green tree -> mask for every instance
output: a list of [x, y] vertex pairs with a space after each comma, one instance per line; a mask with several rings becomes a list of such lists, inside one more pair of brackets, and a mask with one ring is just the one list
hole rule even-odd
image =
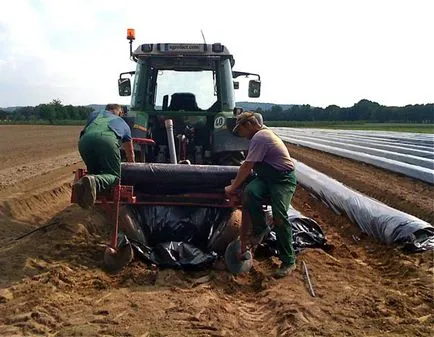
[[329, 105], [329, 106], [325, 108], [326, 120], [331, 121], [335, 120], [339, 120], [339, 117], [341, 109], [339, 106], [335, 105]]
[[52, 125], [56, 117], [56, 112], [55, 108], [53, 104], [40, 104], [39, 107], [41, 119], [46, 120], [48, 120]]
[[54, 119], [61, 119], [66, 120], [64, 119], [69, 119], [62, 104], [62, 101], [58, 98], [56, 99], [54, 99], [48, 104], [52, 106], [55, 112], [54, 117]]
[[71, 105], [66, 105], [65, 107], [64, 105], [64, 109], [66, 113], [66, 114], [70, 119], [75, 120], [79, 120], [80, 118], [77, 108]]
[[283, 108], [279, 105], [274, 105], [271, 107], [270, 116], [270, 120], [283, 120]]
[[95, 109], [88, 107], [83, 106], [79, 106], [75, 108], [77, 108], [78, 114], [81, 117], [78, 119], [83, 120], [87, 120], [89, 115]]
[[378, 103], [370, 101], [366, 99], [362, 99], [357, 103], [353, 105], [351, 116], [354, 120], [376, 120], [377, 116], [377, 113], [380, 107]]
[[26, 107], [21, 107], [16, 110], [15, 111], [16, 114], [19, 115], [21, 120], [28, 120], [32, 118], [35, 114], [35, 108], [31, 106], [24, 106]]

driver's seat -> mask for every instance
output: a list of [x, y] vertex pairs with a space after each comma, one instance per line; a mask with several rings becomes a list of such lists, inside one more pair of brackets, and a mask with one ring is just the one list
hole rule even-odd
[[182, 111], [180, 110], [189, 111], [198, 111], [200, 110], [197, 104], [195, 95], [191, 93], [174, 93], [171, 97], [171, 101], [169, 106], [168, 109], [170, 111]]

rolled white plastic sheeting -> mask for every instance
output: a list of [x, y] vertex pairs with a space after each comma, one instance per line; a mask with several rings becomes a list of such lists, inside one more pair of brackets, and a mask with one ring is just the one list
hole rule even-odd
[[315, 135], [327, 135], [331, 138], [334, 138], [338, 136], [349, 137], [356, 139], [373, 141], [386, 143], [401, 144], [405, 146], [429, 150], [432, 151], [434, 144], [434, 134], [409, 133], [389, 131], [378, 131], [356, 130], [329, 129], [307, 128], [290, 128], [276, 127], [272, 129], [280, 130], [285, 132]]
[[429, 168], [414, 165], [366, 153], [362, 153], [344, 149], [340, 147], [337, 147], [320, 144], [314, 141], [306, 141], [301, 139], [288, 137], [276, 132], [281, 137], [283, 141], [303, 146], [344, 157], [373, 165], [391, 171], [403, 174], [407, 176], [433, 184], [434, 184], [434, 170]]
[[298, 161], [297, 160], [295, 173], [298, 181], [302, 186], [309, 190], [320, 199], [339, 214], [345, 213], [353, 223], [357, 224], [362, 232], [374, 237], [387, 244], [398, 243], [405, 244], [406, 248], [415, 251], [434, 249], [434, 227], [430, 224], [414, 216], [405, 213], [388, 206], [359, 192], [352, 190], [341, 183], [321, 173]]
[[353, 144], [349, 143], [346, 139], [344, 143], [341, 139], [324, 139], [317, 137], [306, 136], [300, 135], [293, 135], [289, 136], [282, 136], [287, 139], [291, 139], [295, 141], [295, 139], [313, 142], [316, 144], [321, 144], [333, 147], [337, 147], [341, 149], [345, 149], [359, 153], [365, 153], [406, 163], [413, 165], [434, 169], [434, 160], [427, 158], [414, 155], [410, 154], [405, 154], [394, 151], [380, 149], [376, 147], [368, 146], [364, 146], [363, 143]]
[[302, 132], [292, 132], [292, 130], [280, 130], [275, 130], [275, 131], [285, 136], [305, 136], [315, 138], [314, 139], [340, 141], [338, 142], [365, 146], [371, 148], [385, 150], [402, 154], [408, 154], [414, 156], [425, 158], [434, 159], [434, 153], [433, 148], [428, 148], [424, 146], [401, 144], [391, 141], [379, 141], [368, 138], [357, 137], [349, 135], [336, 135], [328, 133], [318, 134]]

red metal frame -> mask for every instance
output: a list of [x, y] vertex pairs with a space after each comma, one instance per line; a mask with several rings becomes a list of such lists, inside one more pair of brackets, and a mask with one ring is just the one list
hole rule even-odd
[[[174, 195], [157, 195], [140, 193], [136, 195], [133, 186], [123, 185], [117, 184], [108, 193], [98, 194], [95, 203], [103, 207], [109, 216], [114, 216], [114, 229], [112, 235], [110, 245], [116, 250], [119, 226], [119, 211], [120, 205], [136, 204], [141, 205], [185, 206], [217, 207], [224, 208], [241, 208], [241, 201], [239, 197], [235, 195], [229, 198], [223, 193], [193, 193]], [[148, 145], [155, 145], [154, 140], [145, 138], [133, 138], [133, 143]], [[74, 183], [87, 174], [85, 169], [79, 169], [74, 172]], [[73, 190], [71, 196], [71, 203], [77, 203], [77, 197]], [[175, 198], [178, 200], [169, 200]]]
[[132, 141], [137, 144], [150, 145], [154, 145], [156, 144], [154, 140], [147, 138], [132, 138]]
[[[240, 208], [241, 204], [238, 197], [229, 198], [223, 193], [194, 193], [175, 195], [159, 195], [143, 194], [135, 195], [133, 186], [122, 185], [118, 184], [113, 187], [109, 192], [97, 195], [95, 203], [101, 206], [109, 216], [114, 216], [114, 226], [110, 242], [111, 248], [116, 249], [119, 229], [119, 210], [121, 205], [135, 204], [140, 205], [184, 206], [212, 207], [229, 208]], [[82, 169], [79, 169], [75, 172], [74, 183], [87, 174], [86, 170]], [[77, 197], [72, 189], [71, 200], [72, 203], [77, 203]], [[182, 201], [167, 201], [169, 198], [175, 198]], [[167, 200], [163, 201], [157, 199]]]

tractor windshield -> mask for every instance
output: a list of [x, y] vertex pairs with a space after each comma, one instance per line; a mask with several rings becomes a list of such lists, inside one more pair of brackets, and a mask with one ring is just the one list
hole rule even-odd
[[164, 96], [168, 96], [168, 109], [193, 111], [202, 110], [208, 110], [217, 100], [217, 96], [215, 90], [215, 74], [211, 71], [189, 71], [162, 70], [158, 72], [156, 82], [156, 91], [155, 110], [162, 110]]
[[190, 57], [184, 58], [162, 57], [141, 58], [137, 63], [132, 101], [132, 107], [138, 110], [150, 111], [178, 111], [195, 112], [195, 114], [203, 114], [203, 112], [217, 112], [227, 110], [231, 111], [234, 106], [234, 98], [232, 72], [230, 60], [226, 58]]

